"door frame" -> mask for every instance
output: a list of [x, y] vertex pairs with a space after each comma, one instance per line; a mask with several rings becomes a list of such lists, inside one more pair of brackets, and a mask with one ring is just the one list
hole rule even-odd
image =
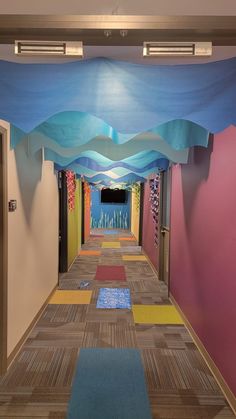
[[[159, 188], [160, 186], [159, 201], [159, 279], [164, 282], [165, 262], [165, 247], [164, 249], [165, 243], [165, 234], [168, 233], [169, 235], [169, 249], [170, 251], [170, 225], [168, 226], [163, 222], [164, 218], [164, 214], [166, 210], [164, 203], [165, 199], [164, 194], [166, 192], [164, 188], [164, 176], [165, 176], [164, 172], [160, 172], [160, 183]], [[170, 203], [171, 197], [171, 183], [172, 177], [171, 179], [172, 172], [170, 167], [169, 170], [169, 191], [170, 195], [169, 200], [169, 210], [170, 212], [171, 201]], [[168, 278], [165, 282], [168, 288], [168, 295], [169, 291], [170, 283], [169, 285], [170, 275], [170, 253], [169, 251], [168, 267]], [[170, 219], [170, 213], [169, 215], [169, 221]]]
[[58, 171], [58, 179], [59, 201], [59, 273], [63, 273], [67, 272], [68, 268], [68, 219], [67, 196], [67, 190], [66, 171]]
[[7, 370], [7, 310], [8, 288], [8, 199], [7, 176], [7, 152], [8, 148], [7, 137], [7, 131], [4, 127], [0, 126], [0, 375], [4, 374]]
[[81, 201], [81, 235], [81, 247], [85, 242], [85, 208], [85, 194], [84, 187], [84, 183], [82, 180], [81, 185], [81, 194], [82, 192]]
[[143, 232], [143, 221], [144, 203], [144, 183], [140, 183], [140, 203], [139, 220], [139, 238], [138, 242], [139, 246], [142, 246]]

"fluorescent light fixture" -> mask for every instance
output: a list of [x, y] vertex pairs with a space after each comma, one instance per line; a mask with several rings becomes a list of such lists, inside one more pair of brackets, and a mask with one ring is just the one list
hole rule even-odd
[[83, 45], [81, 41], [76, 42], [54, 41], [31, 41], [15, 40], [15, 55], [30, 56], [34, 55], [47, 56], [53, 56], [72, 57], [83, 58]]
[[157, 42], [155, 41], [153, 42], [143, 42], [143, 57], [162, 57], [183, 56], [212, 56], [212, 42]]

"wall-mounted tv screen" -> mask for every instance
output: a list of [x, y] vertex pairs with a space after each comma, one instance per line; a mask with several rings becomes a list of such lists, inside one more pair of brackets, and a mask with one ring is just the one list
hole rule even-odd
[[122, 189], [115, 189], [105, 188], [101, 190], [101, 203], [119, 204], [123, 204], [126, 203], [127, 197], [126, 190]]

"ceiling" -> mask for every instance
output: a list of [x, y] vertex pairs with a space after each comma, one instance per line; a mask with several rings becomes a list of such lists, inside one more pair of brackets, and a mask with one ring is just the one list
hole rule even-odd
[[167, 0], [105, 0], [88, 0], [84, 1], [72, 0], [42, 0], [38, 1], [26, 0], [1, 0], [1, 14], [38, 14], [42, 15], [53, 14], [69, 15], [67, 14], [92, 15], [150, 15], [154, 16], [157, 15], [172, 16], [177, 15], [181, 16], [188, 15], [203, 15], [220, 16], [227, 15], [231, 16], [236, 15], [236, 4], [235, 0]]

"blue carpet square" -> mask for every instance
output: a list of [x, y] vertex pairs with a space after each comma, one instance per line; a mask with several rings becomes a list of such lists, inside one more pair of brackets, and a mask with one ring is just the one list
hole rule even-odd
[[107, 230], [103, 231], [103, 233], [108, 235], [111, 234], [118, 234], [118, 231], [116, 230]]
[[73, 381], [71, 396], [68, 408], [67, 419], [150, 419], [152, 418], [145, 380], [145, 378], [140, 351], [133, 349], [113, 349], [107, 348], [101, 349], [97, 348], [89, 349], [80, 349], [79, 357]]
[[113, 309], [131, 309], [131, 301], [130, 290], [126, 288], [101, 288], [99, 292], [99, 294], [96, 307], [98, 308]]

